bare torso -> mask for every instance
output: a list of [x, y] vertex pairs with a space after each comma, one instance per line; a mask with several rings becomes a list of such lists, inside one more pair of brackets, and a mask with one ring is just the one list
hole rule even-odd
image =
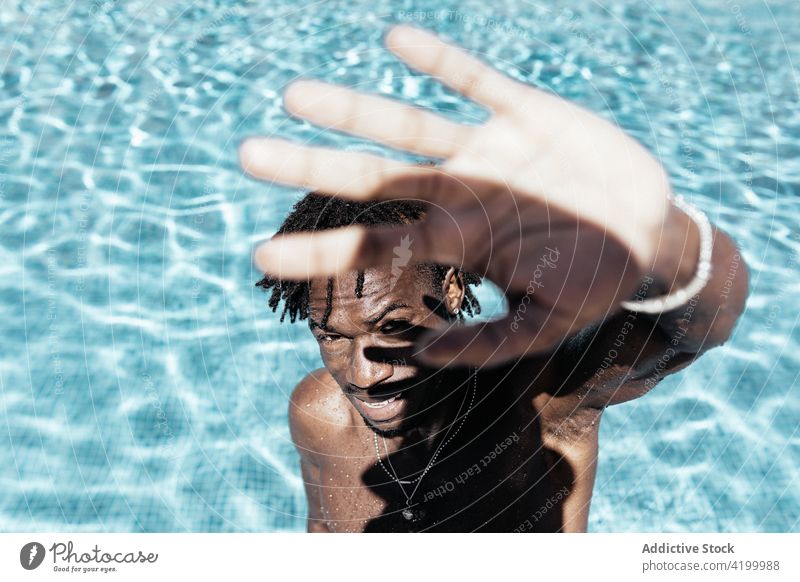
[[[437, 461], [421, 481], [403, 486], [406, 495], [411, 495], [415, 511], [415, 521], [406, 520], [401, 513], [407, 504], [402, 488], [378, 462], [374, 437], [325, 368], [312, 373], [298, 386], [293, 398], [293, 437], [304, 452], [304, 477], [307, 482], [312, 530], [344, 532], [369, 531], [585, 531], [595, 475], [601, 409], [580, 406], [579, 389], [557, 396], [551, 395], [556, 378], [545, 367], [519, 366], [514, 370], [503, 368], [479, 374], [475, 403], [459, 434], [443, 449]], [[439, 439], [432, 444], [418, 440], [390, 444], [388, 451], [379, 448], [385, 466], [400, 476], [416, 476], [427, 464]]]

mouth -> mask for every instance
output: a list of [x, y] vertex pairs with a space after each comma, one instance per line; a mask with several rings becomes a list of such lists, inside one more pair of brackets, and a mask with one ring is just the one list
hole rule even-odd
[[401, 397], [400, 392], [395, 394], [372, 398], [365, 400], [354, 395], [351, 400], [362, 416], [373, 422], [387, 422], [393, 420], [404, 412], [407, 405], [407, 401]]
[[370, 408], [378, 409], [379, 408], [383, 408], [396, 400], [399, 395], [394, 395], [387, 399], [378, 401], [361, 401], [364, 405]]

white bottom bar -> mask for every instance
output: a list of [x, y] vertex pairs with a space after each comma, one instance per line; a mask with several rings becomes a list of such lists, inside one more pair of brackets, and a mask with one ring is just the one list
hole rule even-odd
[[[490, 582], [524, 580], [576, 580], [580, 576], [620, 581], [635, 580], [732, 580], [767, 581], [800, 580], [800, 534], [576, 534], [572, 535], [456, 534], [382, 535], [341, 534], [331, 536], [300, 534], [0, 534], [0, 580], [93, 580], [126, 581], [190, 580], [193, 575], [201, 580], [222, 579], [226, 582], [257, 580], [322, 580], [326, 581], [374, 579], [383, 582], [406, 582], [418, 580], [478, 580]], [[29, 567], [39, 561], [40, 565], [29, 571], [22, 565], [25, 561]]]

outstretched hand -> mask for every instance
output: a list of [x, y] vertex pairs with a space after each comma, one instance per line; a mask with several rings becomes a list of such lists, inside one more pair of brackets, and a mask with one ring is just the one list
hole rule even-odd
[[411, 236], [412, 262], [433, 262], [460, 267], [491, 279], [508, 297], [509, 314], [501, 320], [470, 326], [453, 326], [443, 333], [420, 337], [419, 356], [429, 363], [491, 365], [552, 348], [566, 336], [618, 309], [653, 263], [668, 210], [669, 181], [660, 163], [617, 126], [570, 102], [507, 77], [466, 52], [419, 28], [402, 25], [393, 27], [386, 37], [386, 46], [410, 66], [433, 77], [490, 109], [491, 117], [480, 126], [455, 123], [437, 114], [392, 100], [317, 81], [296, 81], [284, 93], [286, 110], [317, 125], [365, 137], [395, 148], [445, 160], [433, 168], [367, 154], [299, 145], [279, 139], [251, 137], [240, 146], [241, 166], [254, 177], [357, 200], [413, 198], [426, 201], [431, 209], [424, 221], [397, 228], [350, 227], [329, 231], [278, 236], [256, 249], [255, 262], [265, 273], [288, 280], [320, 277], [390, 262], [403, 236]]

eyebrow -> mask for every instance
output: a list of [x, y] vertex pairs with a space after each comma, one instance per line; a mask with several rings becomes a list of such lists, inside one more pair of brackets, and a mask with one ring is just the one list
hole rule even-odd
[[[388, 305], [377, 315], [366, 320], [365, 323], [370, 325], [374, 325], [386, 316], [386, 315], [395, 310], [410, 307], [407, 304], [399, 302], [395, 302]], [[330, 331], [334, 330], [328, 326], [323, 326], [309, 315], [308, 320], [308, 325], [310, 330], [317, 328], [323, 329], [327, 331]]]
[[394, 302], [385, 307], [379, 314], [364, 321], [372, 326], [382, 319], [389, 313], [395, 310], [410, 307], [406, 304], [402, 303]]

